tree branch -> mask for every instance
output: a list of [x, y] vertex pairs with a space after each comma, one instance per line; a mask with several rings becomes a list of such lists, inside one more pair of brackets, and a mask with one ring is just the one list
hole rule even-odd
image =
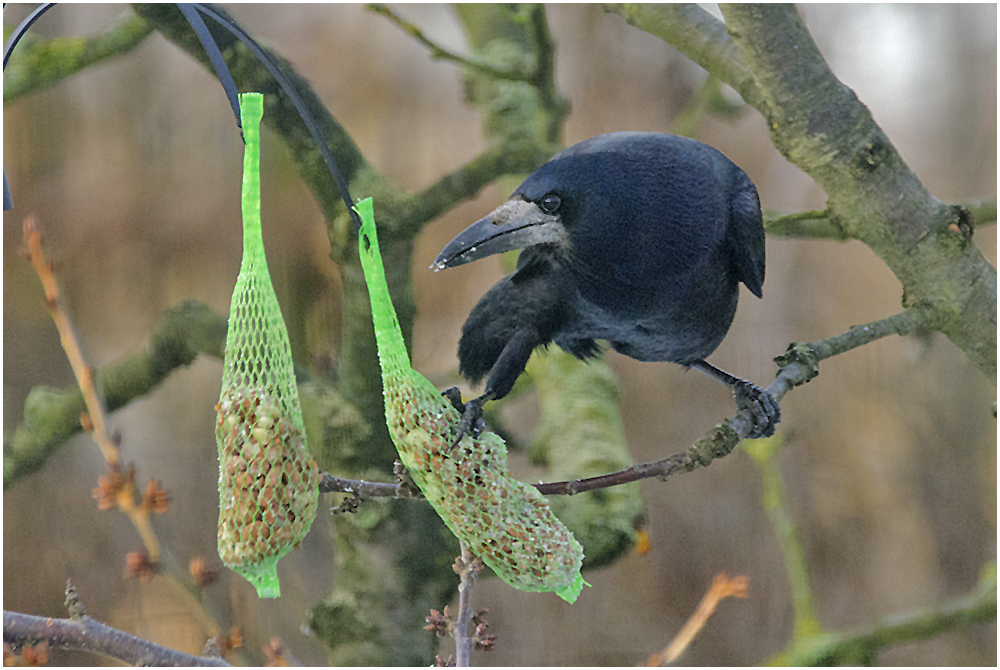
[[659, 37], [679, 50], [696, 63], [729, 85], [750, 105], [758, 108], [760, 99], [752, 73], [727, 32], [725, 24], [694, 3], [672, 4], [604, 4], [605, 9], [622, 17], [628, 23], [639, 29]]
[[101, 623], [87, 616], [68, 619], [60, 619], [36, 616], [3, 610], [3, 641], [15, 649], [45, 641], [53, 649], [65, 649], [99, 654], [131, 665], [154, 666], [193, 666], [230, 667], [229, 663], [220, 658], [196, 656], [170, 649]]
[[762, 505], [770, 520], [782, 555], [789, 584], [794, 615], [792, 639], [795, 640], [820, 633], [821, 628], [813, 602], [812, 590], [809, 583], [807, 564], [797, 530], [788, 512], [786, 488], [777, 461], [778, 453], [785, 443], [785, 433], [780, 433], [768, 439], [750, 441], [744, 444], [744, 450], [751, 458], [761, 478], [761, 495]]
[[772, 664], [782, 666], [834, 665], [872, 665], [876, 659], [878, 651], [891, 645], [909, 641], [927, 639], [935, 635], [975, 624], [995, 621], [997, 614], [997, 586], [996, 563], [991, 563], [985, 568], [978, 584], [970, 593], [934, 607], [894, 615], [881, 622], [862, 626], [853, 630], [802, 639], [777, 657], [771, 660]]
[[45, 41], [36, 38], [26, 45], [22, 39], [21, 48], [15, 51], [3, 74], [3, 95], [4, 105], [37, 90], [50, 86], [90, 66], [107, 59], [125, 54], [143, 42], [154, 29], [146, 21], [131, 12], [127, 12], [100, 33], [91, 37], [57, 38]]
[[773, 216], [765, 213], [764, 223], [765, 231], [768, 235], [793, 238], [814, 239], [825, 239], [839, 241], [844, 241], [851, 239], [842, 228], [838, 219], [827, 210], [814, 210], [794, 214]]
[[[535, 487], [544, 495], [570, 495], [654, 477], [666, 478], [679, 473], [690, 472], [730, 453], [750, 432], [753, 420], [747, 410], [717, 425], [686, 451], [656, 462], [639, 464], [618, 472], [591, 478], [540, 484]], [[911, 309], [897, 315], [861, 326], [854, 326], [846, 333], [813, 343], [792, 343], [784, 355], [775, 359], [782, 369], [766, 390], [779, 401], [791, 388], [807, 383], [818, 374], [818, 363], [825, 359], [861, 346], [877, 339], [895, 334], [904, 335], [923, 323], [921, 314]]]
[[415, 236], [426, 222], [432, 220], [458, 203], [473, 197], [484, 187], [503, 175], [531, 172], [551, 157], [553, 150], [533, 143], [512, 142], [489, 149], [453, 172], [443, 177], [436, 183], [413, 197], [409, 210], [399, 220], [399, 233], [405, 236]]
[[420, 29], [397, 14], [387, 5], [379, 3], [365, 5], [368, 10], [384, 16], [411, 36], [431, 50], [431, 59], [440, 59], [452, 61], [464, 67], [476, 70], [481, 73], [496, 79], [512, 81], [530, 82], [533, 75], [531, 71], [516, 68], [508, 69], [497, 68], [488, 62], [473, 58], [459, 55], [439, 45], [426, 37]]
[[[177, 368], [189, 365], [200, 352], [221, 359], [227, 325], [226, 318], [214, 313], [206, 305], [190, 300], [164, 313], [160, 320], [148, 346], [96, 372], [94, 381], [103, 394], [107, 411], [112, 412], [124, 406], [134, 399], [151, 392]], [[9, 441], [4, 441], [4, 490], [8, 489], [22, 477], [41, 468], [48, 457], [68, 440], [82, 430], [80, 417], [86, 408], [79, 385], [59, 390], [41, 386], [33, 389], [25, 401], [23, 421]]]
[[974, 224], [978, 227], [990, 224], [996, 224], [997, 220], [997, 199], [995, 195], [994, 196], [974, 198], [969, 199], [957, 204], [965, 208], [971, 214]]

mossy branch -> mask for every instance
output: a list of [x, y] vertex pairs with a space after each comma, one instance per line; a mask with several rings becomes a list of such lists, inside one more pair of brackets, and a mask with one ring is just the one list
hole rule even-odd
[[820, 633], [821, 627], [813, 602], [812, 591], [809, 583], [807, 565], [795, 525], [788, 511], [786, 489], [776, 458], [786, 439], [784, 432], [769, 438], [749, 441], [744, 444], [744, 450], [751, 458], [761, 477], [763, 507], [771, 522], [783, 557], [789, 581], [794, 617], [792, 639], [797, 640]]
[[[749, 410], [745, 410], [715, 426], [686, 451], [655, 462], [639, 464], [617, 472], [590, 478], [541, 484], [536, 487], [545, 495], [573, 495], [583, 492], [655, 477], [665, 479], [670, 476], [695, 470], [731, 453], [738, 443], [749, 434], [754, 422]], [[818, 365], [820, 361], [890, 335], [905, 335], [924, 323], [922, 315], [914, 310], [907, 310], [897, 315], [861, 326], [854, 326], [845, 333], [813, 343], [792, 343], [785, 354], [775, 359], [782, 369], [766, 390], [779, 401], [790, 389], [808, 382], [818, 374]]]
[[525, 173], [532, 171], [551, 157], [554, 149], [527, 142], [511, 142], [488, 149], [478, 156], [453, 172], [441, 178], [433, 185], [413, 197], [409, 210], [400, 217], [398, 224], [400, 234], [406, 236], [416, 235], [425, 223], [437, 217], [456, 204], [476, 196], [481, 189], [502, 175]]
[[55, 84], [94, 64], [127, 53], [139, 45], [152, 33], [153, 29], [146, 21], [131, 12], [127, 12], [114, 23], [95, 36], [85, 37], [22, 40], [18, 48], [14, 52], [3, 74], [3, 100], [6, 105], [30, 93]]
[[[191, 300], [167, 311], [162, 316], [148, 346], [96, 372], [94, 376], [95, 386], [102, 391], [107, 412], [115, 411], [136, 398], [151, 392], [177, 368], [189, 365], [200, 352], [221, 359], [227, 325], [226, 318], [213, 312], [203, 304]], [[41, 468], [49, 456], [69, 439], [81, 431], [80, 415], [87, 410], [78, 385], [61, 389], [35, 387], [25, 401], [23, 421], [10, 440], [4, 441], [4, 490], [8, 489], [22, 477]]]
[[984, 569], [977, 585], [967, 594], [936, 606], [909, 612], [893, 614], [881, 621], [851, 630], [801, 638], [789, 648], [770, 661], [772, 665], [787, 666], [871, 665], [876, 663], [878, 651], [893, 645], [916, 640], [924, 640], [946, 632], [963, 628], [975, 624], [995, 621], [997, 614], [997, 575], [995, 563], [990, 563]]

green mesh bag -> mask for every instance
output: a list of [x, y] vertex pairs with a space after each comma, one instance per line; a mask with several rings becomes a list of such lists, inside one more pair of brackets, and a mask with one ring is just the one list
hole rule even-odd
[[317, 512], [319, 475], [317, 465], [308, 452], [287, 332], [267, 269], [261, 231], [259, 161], [259, 123], [263, 113], [263, 96], [255, 92], [239, 95], [246, 144], [242, 193], [244, 245], [242, 262], [231, 304], [216, 432], [220, 470], [219, 477], [220, 511], [218, 527], [218, 550], [223, 563], [255, 585], [259, 597], [270, 598], [281, 595], [276, 568], [277, 561], [300, 543], [308, 531]]
[[461, 416], [427, 379], [411, 368], [396, 315], [389, 296], [377, 240], [371, 198], [355, 207], [363, 222], [359, 239], [360, 255], [369, 292], [383, 381], [387, 426], [403, 463], [408, 468], [410, 476], [451, 531], [508, 584], [523, 591], [553, 591], [568, 602], [574, 602], [585, 584], [580, 572], [584, 550], [562, 522], [552, 512], [547, 501], [536, 489], [508, 476], [505, 444], [498, 434], [487, 432], [474, 439], [467, 434], [454, 449], [450, 448]]

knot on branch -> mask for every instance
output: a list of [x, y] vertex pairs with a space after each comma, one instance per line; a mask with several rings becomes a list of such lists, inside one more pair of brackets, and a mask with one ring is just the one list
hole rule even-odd
[[869, 134], [867, 139], [861, 144], [857, 162], [858, 167], [865, 172], [872, 172], [894, 156], [893, 148], [888, 139], [880, 129], [874, 128]]
[[74, 584], [68, 578], [65, 593], [65, 605], [70, 615], [71, 621], [81, 621], [86, 615], [86, 609], [80, 600], [78, 592]]
[[798, 367], [798, 373], [793, 375], [792, 384], [798, 386], [805, 384], [817, 376], [820, 357], [812, 346], [807, 343], [797, 342], [789, 344], [786, 353], [775, 358], [774, 362], [781, 368], [786, 368], [794, 365]]
[[950, 212], [949, 222], [946, 229], [949, 234], [953, 236], [960, 236], [963, 250], [972, 240], [975, 224], [973, 215], [967, 208], [961, 205], [951, 205]]
[[693, 461], [702, 466], [707, 466], [716, 458], [728, 455], [740, 440], [739, 434], [726, 422], [716, 425], [714, 429], [698, 441], [690, 448], [689, 453]]

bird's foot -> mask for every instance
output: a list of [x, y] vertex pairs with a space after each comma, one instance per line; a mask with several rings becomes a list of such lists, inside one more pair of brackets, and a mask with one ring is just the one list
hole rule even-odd
[[465, 404], [462, 400], [462, 395], [460, 389], [457, 387], [451, 387], [441, 392], [441, 394], [452, 406], [457, 411], [461, 414], [464, 414], [465, 410]]
[[462, 416], [457, 428], [457, 435], [448, 451], [453, 451], [466, 434], [470, 434], [475, 440], [485, 429], [485, 423], [482, 418], [482, 406], [488, 398], [484, 396], [472, 399], [467, 402], [462, 402], [460, 390], [456, 387], [452, 387], [442, 392], [442, 396], [446, 398], [449, 402]]
[[733, 387], [733, 392], [738, 410], [749, 410], [754, 418], [754, 425], [747, 439], [756, 439], [773, 435], [775, 431], [775, 425], [780, 422], [780, 407], [776, 399], [768, 392], [745, 380], [737, 380]]

